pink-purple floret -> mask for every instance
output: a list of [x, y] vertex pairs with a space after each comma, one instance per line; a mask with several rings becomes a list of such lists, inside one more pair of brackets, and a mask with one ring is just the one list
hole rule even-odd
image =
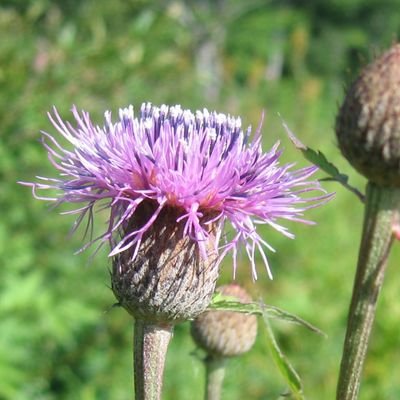
[[[238, 245], [242, 242], [250, 259], [253, 275], [256, 279], [255, 250], [258, 249], [271, 276], [264, 248], [272, 249], [259, 235], [256, 228], [257, 224], [267, 224], [289, 237], [294, 236], [276, 220], [284, 219], [306, 223], [312, 223], [302, 218], [303, 211], [322, 204], [330, 198], [321, 187], [317, 180], [308, 180], [318, 169], [314, 166], [293, 170], [294, 164], [279, 165], [279, 142], [267, 153], [262, 153], [260, 128], [251, 139], [251, 129], [241, 130], [241, 119], [214, 112], [182, 110], [179, 105], [156, 107], [146, 102], [141, 108], [140, 116], [136, 117], [132, 106], [119, 110], [119, 120], [113, 123], [110, 111], [105, 112], [105, 127], [94, 126], [87, 112], [80, 112], [73, 106], [72, 113], [76, 121], [76, 126], [62, 120], [55, 108], [48, 118], [61, 135], [71, 143], [73, 150], [67, 150], [50, 134], [43, 132], [43, 142], [51, 162], [60, 173], [57, 179], [37, 177], [41, 183], [23, 183], [32, 187], [35, 198], [64, 203], [82, 203], [81, 207], [67, 212], [67, 214], [78, 214], [77, 225], [87, 216], [88, 226], [92, 226], [94, 207], [99, 204], [110, 211], [108, 227], [102, 235], [88, 243], [111, 241], [111, 256], [133, 247], [133, 257], [137, 252], [144, 234], [150, 227], [164, 207], [177, 207], [182, 212], [178, 220], [185, 223], [184, 233], [196, 241], [202, 254], [206, 254], [205, 245], [208, 235], [207, 223], [218, 225], [216, 246], [220, 261], [227, 252], [232, 251], [235, 271]], [[141, 202], [152, 201], [156, 205], [154, 214], [142, 228], [132, 232], [126, 232], [125, 228]], [[58, 189], [59, 195], [55, 197], [41, 197], [36, 192], [43, 189]], [[227, 222], [231, 225], [233, 233], [224, 236], [224, 226]], [[302, 197], [304, 193], [318, 191], [318, 196]]]

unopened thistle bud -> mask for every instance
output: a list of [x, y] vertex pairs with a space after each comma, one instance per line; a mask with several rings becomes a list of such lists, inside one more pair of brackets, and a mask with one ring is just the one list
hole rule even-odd
[[362, 372], [375, 315], [377, 300], [382, 287], [388, 258], [399, 219], [400, 191], [400, 44], [397, 44], [363, 69], [357, 80], [352, 84], [340, 109], [336, 122], [336, 132], [340, 148], [343, 154], [354, 167], [368, 179], [365, 201], [364, 223], [352, 298], [349, 310], [347, 327], [337, 388], [337, 400], [357, 400], [361, 381]]
[[[216, 311], [207, 311], [198, 316], [192, 323], [192, 336], [197, 344], [207, 352], [210, 356], [221, 357], [227, 357], [240, 355], [250, 350], [255, 341], [257, 333], [257, 316], [238, 312]], [[222, 286], [216, 290], [226, 296], [232, 297], [243, 303], [249, 303], [253, 300], [243, 288], [236, 284], [231, 284]]]
[[336, 122], [336, 132], [340, 148], [343, 154], [352, 165], [370, 181], [382, 186], [400, 186], [400, 44], [397, 44], [369, 65], [365, 67], [356, 81], [352, 84], [340, 109]]

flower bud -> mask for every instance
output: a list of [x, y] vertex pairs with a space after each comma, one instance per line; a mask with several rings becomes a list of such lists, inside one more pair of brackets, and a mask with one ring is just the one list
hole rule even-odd
[[[214, 310], [216, 311], [207, 311], [198, 316], [192, 323], [191, 333], [196, 343], [206, 351], [209, 355], [226, 357], [231, 356], [236, 356], [246, 352], [252, 347], [255, 341], [257, 333], [257, 316], [236, 312]], [[235, 298], [242, 303], [248, 303], [252, 301], [247, 292], [237, 284], [231, 284], [222, 286], [216, 290], [226, 296], [230, 296]]]
[[343, 154], [354, 167], [370, 181], [382, 186], [391, 186], [400, 187], [400, 44], [397, 44], [363, 69], [357, 80], [352, 84], [340, 109], [336, 122], [336, 132], [340, 148]]
[[[211, 230], [207, 239], [207, 256], [200, 254], [199, 245], [184, 233], [184, 222], [176, 222], [179, 210], [170, 207], [162, 210], [153, 224], [145, 233], [137, 255], [132, 260], [133, 250], [127, 250], [115, 256], [113, 261], [112, 282], [112, 289], [120, 304], [133, 316], [150, 322], [171, 324], [194, 318], [208, 306], [215, 288], [218, 272], [217, 257], [213, 244], [213, 234]], [[136, 217], [127, 230], [127, 234], [143, 225], [154, 212], [150, 204], [143, 202], [141, 211], [137, 213], [143, 221]]]

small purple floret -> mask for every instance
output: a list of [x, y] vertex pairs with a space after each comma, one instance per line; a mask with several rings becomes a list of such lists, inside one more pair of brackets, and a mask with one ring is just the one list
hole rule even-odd
[[[321, 204], [330, 198], [319, 185], [318, 180], [308, 180], [318, 169], [314, 166], [293, 170], [293, 164], [279, 166], [279, 142], [267, 153], [262, 152], [260, 130], [250, 139], [251, 129], [242, 130], [240, 119], [214, 112], [182, 110], [179, 105], [171, 107], [164, 105], [157, 107], [145, 102], [141, 107], [140, 117], [136, 117], [132, 106], [119, 110], [119, 120], [113, 123], [110, 111], [105, 112], [105, 127], [94, 126], [88, 113], [83, 110], [80, 114], [74, 106], [72, 112], [76, 121], [75, 126], [62, 120], [55, 108], [48, 118], [61, 135], [71, 143], [73, 150], [67, 150], [50, 134], [43, 132], [43, 142], [51, 162], [60, 173], [57, 179], [38, 177], [41, 183], [22, 183], [32, 187], [35, 198], [64, 203], [79, 203], [84, 205], [66, 213], [79, 215], [76, 226], [87, 216], [89, 228], [93, 224], [93, 210], [97, 205], [110, 210], [108, 228], [102, 235], [88, 244], [98, 240], [110, 242], [112, 248], [110, 257], [130, 248], [137, 252], [144, 234], [150, 227], [164, 207], [175, 207], [182, 211], [179, 220], [185, 223], [184, 233], [197, 243], [201, 252], [205, 255], [205, 245], [208, 235], [205, 225], [213, 223], [218, 226], [217, 247], [221, 260], [227, 252], [232, 251], [235, 271], [238, 245], [243, 242], [251, 263], [253, 275], [256, 279], [255, 250], [258, 249], [271, 276], [264, 248], [272, 249], [257, 233], [257, 225], [266, 223], [290, 238], [294, 236], [276, 221], [280, 219], [312, 223], [302, 218], [303, 211]], [[153, 216], [138, 230], [121, 235], [141, 203], [151, 201], [156, 205]], [[40, 197], [36, 191], [44, 189], [56, 189], [60, 193], [55, 197]], [[222, 234], [226, 222], [232, 226], [234, 232], [229, 237]], [[315, 191], [324, 193], [316, 196], [303, 198], [303, 194]]]

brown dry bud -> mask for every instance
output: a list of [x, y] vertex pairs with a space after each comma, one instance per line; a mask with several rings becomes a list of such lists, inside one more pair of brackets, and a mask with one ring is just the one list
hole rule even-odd
[[[112, 289], [120, 304], [133, 316], [149, 322], [172, 324], [194, 318], [206, 309], [211, 300], [219, 273], [216, 261], [217, 257], [212, 241], [214, 236], [211, 231], [208, 246], [208, 258], [201, 255], [197, 244], [187, 236], [183, 234], [184, 222], [177, 223], [178, 211], [173, 208], [164, 208], [152, 226], [144, 236], [137, 257], [132, 261], [132, 250], [127, 250], [114, 258], [112, 276]], [[142, 216], [143, 221], [134, 220], [128, 231], [132, 231], [143, 225], [154, 211], [148, 204], [142, 204], [142, 210], [137, 214]]]
[[354, 167], [370, 181], [382, 186], [391, 186], [400, 187], [400, 44], [397, 44], [363, 69], [357, 80], [352, 84], [340, 109], [336, 122], [336, 132], [340, 148], [343, 154]]
[[[216, 311], [207, 311], [198, 316], [192, 323], [191, 332], [195, 342], [207, 352], [210, 356], [221, 356], [225, 357], [232, 356], [236, 356], [246, 352], [252, 347], [255, 341], [257, 333], [257, 316], [236, 312], [214, 310]], [[248, 303], [253, 300], [244, 289], [236, 284], [230, 284], [218, 288], [217, 291], [226, 296], [230, 296], [235, 298], [242, 303]]]

